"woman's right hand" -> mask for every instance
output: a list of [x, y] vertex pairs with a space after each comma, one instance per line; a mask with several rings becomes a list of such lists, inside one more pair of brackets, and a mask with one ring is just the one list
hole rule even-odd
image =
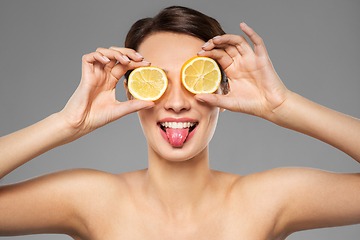
[[64, 109], [59, 113], [61, 117], [76, 134], [75, 139], [84, 135], [96, 129], [120, 118], [125, 115], [154, 105], [154, 103], [149, 101], [133, 100], [122, 102], [117, 101], [115, 95], [115, 87], [119, 80], [128, 70], [143, 66], [147, 66], [151, 63], [144, 61], [143, 57], [132, 49], [112, 47], [110, 49], [98, 48], [96, 52], [84, 55], [82, 61], [82, 78], [78, 87], [73, 95], [68, 102]]

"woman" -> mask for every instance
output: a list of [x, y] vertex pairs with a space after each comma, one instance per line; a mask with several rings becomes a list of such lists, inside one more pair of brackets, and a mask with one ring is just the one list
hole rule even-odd
[[[1, 177], [33, 158], [53, 148], [73, 141], [100, 127], [125, 115], [137, 111], [148, 143], [148, 169], [116, 175], [99, 171], [79, 169], [59, 172], [0, 188], [0, 235], [16, 235], [42, 233], [62, 233], [78, 239], [284, 239], [293, 232], [309, 229], [360, 223], [360, 174], [340, 174], [311, 169], [297, 168], [281, 168], [245, 176], [241, 176], [215, 171], [209, 168], [208, 146], [215, 129], [219, 112], [225, 109], [254, 115], [270, 121], [280, 126], [304, 133], [330, 144], [360, 161], [360, 121], [316, 104], [288, 90], [277, 75], [271, 63], [261, 38], [246, 24], [241, 23], [240, 27], [254, 45], [254, 51], [244, 37], [225, 34], [215, 20], [193, 10], [181, 7], [171, 7], [162, 11], [154, 18], [143, 19], [133, 25], [127, 37], [125, 48], [100, 49], [83, 57], [81, 83], [63, 110], [31, 126], [0, 139], [1, 165]], [[136, 100], [128, 93], [129, 101], [119, 103], [115, 98], [115, 86], [124, 74], [134, 68], [151, 65], [164, 69], [169, 80], [169, 85], [164, 95], [155, 102]], [[193, 95], [182, 86], [180, 79], [180, 68], [185, 61], [196, 55], [215, 58], [228, 76], [216, 94]], [[173, 146], [164, 133], [164, 122], [191, 123], [195, 125], [181, 146]]]

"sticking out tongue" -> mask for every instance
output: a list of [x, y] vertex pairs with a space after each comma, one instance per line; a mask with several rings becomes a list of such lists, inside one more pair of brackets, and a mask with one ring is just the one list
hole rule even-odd
[[189, 132], [189, 128], [176, 129], [170, 128], [166, 128], [166, 133], [171, 145], [175, 147], [179, 147], [182, 146], [185, 141], [187, 137]]

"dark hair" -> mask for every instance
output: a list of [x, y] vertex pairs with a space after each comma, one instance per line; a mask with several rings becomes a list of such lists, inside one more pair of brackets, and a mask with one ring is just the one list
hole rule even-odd
[[[221, 27], [217, 20], [193, 9], [180, 6], [173, 6], [165, 8], [152, 18], [143, 18], [134, 23], [127, 34], [125, 42], [125, 47], [137, 50], [140, 44], [149, 36], [158, 32], [170, 32], [190, 35], [200, 39], [206, 42], [210, 39], [216, 36], [225, 34], [224, 30]], [[223, 78], [221, 82], [221, 89], [223, 94], [228, 94], [228, 84], [226, 76], [220, 65], [219, 64]], [[127, 82], [127, 80], [131, 70], [124, 75]]]

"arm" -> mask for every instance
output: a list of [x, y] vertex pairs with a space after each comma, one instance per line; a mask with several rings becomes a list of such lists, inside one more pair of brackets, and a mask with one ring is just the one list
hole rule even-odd
[[[122, 48], [113, 48], [107, 49], [99, 48], [96, 52], [84, 55], [82, 63], [82, 79], [77, 89], [62, 111], [58, 112], [35, 124], [19, 131], [0, 138], [0, 178], [14, 169], [41, 154], [51, 149], [74, 140], [96, 129], [125, 115], [153, 105], [153, 102], [134, 100], [119, 103], [115, 98], [115, 86], [128, 69], [150, 65], [144, 60], [134, 50]], [[13, 235], [37, 233], [61, 233], [76, 234], [84, 230], [81, 220], [82, 213], [78, 213], [78, 208], [83, 207], [85, 199], [93, 199], [85, 193], [98, 192], [109, 182], [107, 176], [99, 179], [106, 181], [94, 188], [96, 181], [92, 180], [99, 175], [92, 172], [76, 171], [51, 174], [12, 185], [0, 186], [0, 235]]]
[[[270, 121], [276, 124], [308, 135], [330, 144], [353, 157], [356, 161], [360, 162], [360, 120], [351, 117], [324, 107], [308, 100], [288, 90], [281, 81], [274, 69], [269, 58], [263, 41], [251, 28], [242, 23], [240, 27], [254, 44], [254, 51], [243, 36], [227, 35], [211, 39], [198, 54], [214, 58], [221, 64], [228, 77], [231, 92], [225, 96], [217, 94], [199, 95], [195, 97], [213, 105], [233, 111], [255, 115]], [[279, 215], [274, 232], [281, 234], [307, 229], [360, 223], [360, 174], [340, 174], [311, 169], [295, 168], [288, 168], [279, 170], [269, 171], [261, 181], [262, 184], [271, 183], [272, 189], [276, 189], [276, 195], [281, 197], [277, 200], [281, 202], [278, 206]]]
[[92, 224], [105, 216], [108, 218], [113, 215], [115, 205], [120, 206], [122, 197], [125, 194], [123, 181], [113, 174], [87, 169], [72, 169], [53, 173], [37, 177], [23, 182], [5, 186], [0, 186], [0, 236], [10, 236], [47, 233], [67, 234], [76, 239], [90, 239], [89, 220]]
[[[139, 110], [145, 107], [151, 106], [154, 103], [137, 100], [133, 100], [124, 102], [118, 102], [115, 98], [115, 87], [118, 81], [127, 70], [135, 67], [148, 65], [140, 56], [136, 55], [134, 51], [129, 49], [120, 49], [133, 60], [129, 61], [124, 57], [120, 51], [112, 49], [98, 49], [98, 51], [90, 54], [84, 55], [83, 60], [83, 75], [79, 86], [65, 107], [61, 112], [54, 114], [35, 124], [19, 131], [0, 138], [0, 179], [21, 165], [41, 154], [51, 149], [74, 140], [100, 127], [125, 115]], [[119, 64], [115, 64], [118, 60]]]
[[279, 108], [275, 110], [273, 115], [271, 116], [270, 120], [279, 125], [305, 134], [318, 139], [331, 145], [346, 153], [347, 154], [360, 163], [360, 120], [325, 107], [315, 103], [292, 92], [289, 97]]
[[232, 111], [245, 113], [255, 115], [270, 121], [278, 125], [309, 135], [325, 142], [341, 150], [348, 154], [360, 163], [360, 122], [359, 120], [319, 105], [304, 98], [288, 90], [284, 85], [275, 71], [269, 58], [264, 44], [261, 38], [248, 26], [243, 23], [240, 26], [253, 42], [254, 46], [254, 52], [243, 36], [225, 35], [219, 38], [210, 39], [209, 43], [200, 54], [204, 56], [208, 56], [217, 59], [224, 69], [229, 81], [231, 92], [225, 96], [216, 94], [208, 95], [197, 95], [196, 98], [201, 99], [209, 103]]
[[58, 114], [54, 114], [31, 126], [0, 138], [0, 179], [13, 170], [39, 155], [70, 140], [74, 133], [67, 125], [66, 122], [62, 121]]

